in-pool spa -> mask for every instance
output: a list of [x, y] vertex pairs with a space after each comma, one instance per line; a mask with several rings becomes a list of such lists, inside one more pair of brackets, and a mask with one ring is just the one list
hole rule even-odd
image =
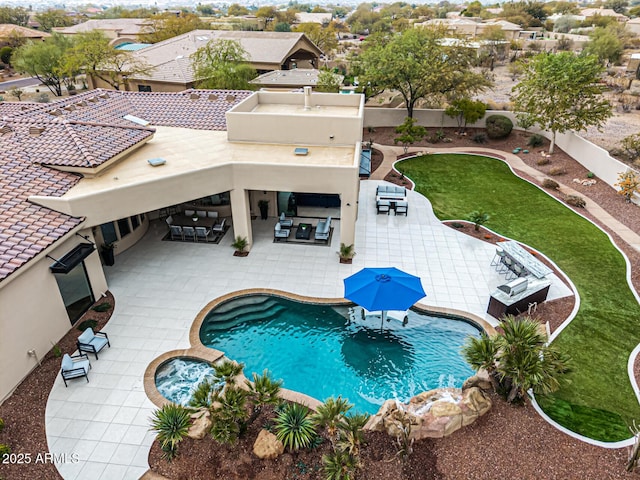
[[305, 303], [270, 295], [248, 295], [229, 300], [215, 307], [206, 315], [200, 330], [200, 339], [204, 345], [223, 351], [226, 357], [245, 364], [245, 375], [250, 378], [252, 373], [269, 369], [273, 379], [283, 379], [285, 388], [304, 393], [322, 401], [331, 396], [347, 398], [359, 412], [376, 413], [382, 403], [389, 398], [404, 401], [421, 392], [440, 387], [460, 387], [465, 379], [475, 373], [461, 356], [460, 349], [468, 336], [479, 336], [480, 330], [467, 321], [440, 317], [409, 311], [407, 324], [394, 320], [385, 323], [381, 331], [379, 317], [368, 317], [364, 320], [358, 315], [353, 315], [348, 306], [341, 306]]
[[214, 370], [207, 361], [186, 357], [177, 357], [169, 360], [160, 365], [157, 370], [155, 376], [156, 387], [161, 394], [169, 400], [180, 405], [187, 406], [192, 396], [193, 392], [197, 387], [205, 378], [214, 376]]

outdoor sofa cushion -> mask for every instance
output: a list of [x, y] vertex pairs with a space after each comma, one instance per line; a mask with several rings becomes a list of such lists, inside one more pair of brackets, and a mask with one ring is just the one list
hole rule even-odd
[[329, 235], [331, 227], [331, 223], [332, 217], [328, 215], [327, 220], [319, 221], [316, 227], [315, 236], [315, 240], [328, 240]]
[[403, 199], [406, 195], [406, 188], [401, 186], [387, 185], [381, 185], [377, 187], [376, 196], [383, 198], [388, 198], [395, 199], [393, 198]]

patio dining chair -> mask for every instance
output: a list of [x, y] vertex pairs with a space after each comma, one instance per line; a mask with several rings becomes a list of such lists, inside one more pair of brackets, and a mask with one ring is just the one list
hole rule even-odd
[[207, 211], [202, 210], [198, 210], [196, 213], [198, 217], [202, 218], [206, 218], [207, 216]]
[[206, 228], [207, 227], [195, 227], [196, 239], [197, 241], [203, 239], [206, 243], [208, 240], [208, 238], [211, 232], [211, 230]]
[[91, 368], [90, 362], [87, 355], [82, 353], [72, 356], [68, 354], [64, 354], [61, 365], [61, 374], [66, 388], [68, 386], [66, 381], [75, 378], [85, 377], [87, 382], [89, 382], [88, 376], [88, 372]]
[[175, 239], [184, 240], [183, 231], [181, 226], [173, 225], [171, 225], [170, 228], [171, 240], [177, 240]]
[[184, 215], [189, 217], [195, 215], [196, 211], [194, 210], [184, 210]]
[[502, 259], [504, 258], [505, 254], [504, 250], [500, 247], [498, 247], [500, 246], [496, 247], [496, 251], [494, 256], [490, 264], [491, 266], [495, 266], [497, 271], [501, 266], [502, 264]]
[[195, 243], [196, 239], [196, 235], [195, 228], [190, 226], [184, 226], [182, 228], [184, 239], [190, 239], [194, 241]]
[[408, 202], [406, 201], [397, 201], [396, 204], [395, 211], [395, 215], [402, 214], [407, 215], [408, 207]]
[[389, 214], [390, 208], [390, 201], [386, 200], [378, 200], [376, 204], [377, 212], [377, 214], [384, 213]]
[[165, 221], [169, 227], [171, 227], [173, 223], [173, 216], [169, 215], [165, 220]]
[[225, 231], [225, 228], [226, 218], [223, 218], [221, 222], [220, 223], [216, 223], [212, 228], [212, 232], [221, 233]]
[[208, 218], [218, 218], [218, 212], [216, 211], [208, 211], [207, 214]]

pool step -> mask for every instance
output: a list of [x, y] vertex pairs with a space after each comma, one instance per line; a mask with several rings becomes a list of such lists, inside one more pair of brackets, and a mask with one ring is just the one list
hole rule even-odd
[[202, 324], [201, 333], [205, 335], [209, 332], [212, 332], [229, 329], [241, 322], [248, 323], [255, 321], [264, 321], [273, 319], [287, 308], [274, 300], [258, 305], [243, 305], [219, 315], [216, 313], [209, 315], [207, 320]]
[[267, 308], [277, 301], [273, 297], [264, 295], [259, 296], [249, 296], [237, 298], [217, 306], [213, 312], [210, 312], [208, 316], [213, 317], [217, 317], [231, 312], [235, 312], [241, 310], [248, 311], [248, 312], [256, 310], [262, 307]]

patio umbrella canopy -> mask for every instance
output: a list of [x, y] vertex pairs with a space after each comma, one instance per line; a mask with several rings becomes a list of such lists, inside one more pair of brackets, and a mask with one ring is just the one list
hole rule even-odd
[[406, 310], [426, 295], [422, 286], [420, 278], [402, 271], [394, 267], [389, 268], [365, 268], [344, 280], [345, 290], [345, 298], [361, 306], [370, 311], [375, 310]]

